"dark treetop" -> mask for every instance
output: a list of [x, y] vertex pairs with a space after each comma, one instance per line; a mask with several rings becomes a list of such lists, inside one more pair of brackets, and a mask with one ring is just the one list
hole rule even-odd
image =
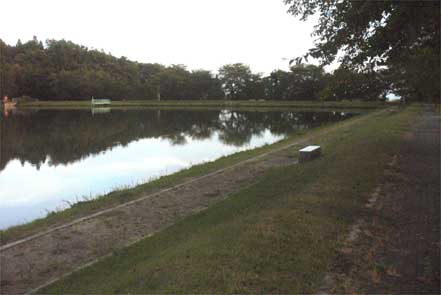
[[[319, 18], [313, 34], [316, 38], [315, 47], [309, 50], [305, 57], [310, 56], [321, 59], [324, 64], [328, 64], [336, 58], [338, 52], [343, 53], [342, 62], [342, 67], [357, 68], [365, 71], [382, 72], [392, 88], [406, 99], [432, 101], [439, 102], [440, 95], [440, 2], [431, 0], [419, 1], [400, 0], [394, 1], [326, 0], [283, 0], [289, 7], [289, 12], [296, 16], [300, 16], [303, 21], [313, 15], [318, 14]], [[297, 58], [298, 62], [303, 58]]]

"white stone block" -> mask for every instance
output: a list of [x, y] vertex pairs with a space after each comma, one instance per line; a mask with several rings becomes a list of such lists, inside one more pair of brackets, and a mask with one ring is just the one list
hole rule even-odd
[[319, 146], [313, 145], [302, 148], [303, 149], [299, 150], [299, 162], [301, 163], [313, 160], [321, 155], [321, 147]]

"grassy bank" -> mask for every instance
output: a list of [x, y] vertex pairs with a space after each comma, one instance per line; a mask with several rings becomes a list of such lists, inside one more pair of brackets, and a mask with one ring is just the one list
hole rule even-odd
[[324, 154], [320, 159], [309, 163], [273, 169], [260, 179], [258, 183], [213, 206], [206, 210], [183, 220], [168, 229], [122, 250], [116, 251], [113, 256], [78, 272], [44, 289], [41, 293], [154, 293], [176, 292], [185, 293], [217, 292], [228, 293], [307, 293], [316, 290], [325, 274], [332, 265], [336, 252], [354, 220], [365, 214], [364, 204], [371, 191], [381, 182], [384, 168], [401, 143], [402, 135], [409, 129], [419, 110], [412, 107], [402, 111], [384, 112], [334, 132], [325, 132], [314, 142], [323, 146]]
[[[186, 107], [244, 107], [276, 107], [311, 108], [356, 108], [361, 109], [366, 108], [370, 109], [382, 107], [390, 105], [395, 103], [383, 102], [348, 101], [328, 102], [300, 101], [282, 101], [240, 100], [236, 101], [218, 100], [165, 100], [161, 101], [147, 100], [129, 100], [121, 101], [113, 100], [111, 106], [112, 107]], [[65, 100], [61, 101], [38, 101], [21, 103], [18, 107], [22, 108], [90, 108], [91, 106], [90, 100]]]
[[[91, 199], [85, 199], [62, 211], [50, 212], [47, 216], [22, 225], [14, 226], [0, 232], [0, 246], [48, 229], [94, 213], [104, 209], [112, 207], [160, 190], [186, 181], [191, 178], [201, 176], [214, 171], [220, 169], [230, 166], [238, 162], [248, 159], [282, 146], [291, 141], [304, 138], [306, 136], [317, 136], [321, 133], [326, 131], [329, 127], [326, 125], [310, 130], [298, 131], [285, 139], [277, 143], [223, 157], [215, 161], [193, 166], [190, 168], [171, 175], [164, 176], [148, 183], [129, 188], [122, 188], [101, 196]], [[350, 119], [343, 122], [336, 123], [330, 123], [334, 127], [354, 119]]]
[[[241, 152], [228, 156], [222, 157], [215, 161], [199, 164], [170, 175], [163, 176], [150, 182], [132, 187], [117, 189], [107, 194], [90, 199], [86, 197], [65, 210], [49, 212], [46, 217], [35, 220], [31, 222], [11, 227], [5, 230], [0, 230], [0, 246], [45, 230], [52, 227], [66, 223], [78, 218], [89, 215], [101, 210], [115, 206], [174, 185], [184, 182], [190, 178], [197, 177], [234, 164], [240, 161], [248, 159], [268, 151], [273, 148], [283, 145], [289, 139], [286, 139], [274, 144], [265, 146], [251, 150]], [[299, 132], [298, 136], [303, 133]]]

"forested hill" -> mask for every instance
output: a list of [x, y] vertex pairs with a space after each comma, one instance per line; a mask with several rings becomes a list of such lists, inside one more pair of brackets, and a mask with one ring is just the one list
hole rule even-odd
[[2, 66], [5, 65], [4, 85], [5, 93], [12, 97], [26, 95], [42, 99], [90, 99], [91, 96], [118, 99], [136, 98], [141, 99], [157, 99], [158, 80], [166, 76], [170, 79], [175, 78], [177, 82], [173, 89], [174, 93], [164, 93], [177, 99], [185, 97], [211, 97], [218, 98], [223, 95], [210, 73], [206, 71], [187, 72], [183, 67], [171, 67], [167, 68], [158, 64], [146, 64], [129, 61], [124, 57], [118, 58], [97, 50], [92, 50], [65, 40], [47, 40], [45, 44], [35, 38], [25, 43], [18, 42], [16, 46], [9, 46], [3, 43], [3, 59]]
[[1, 52], [1, 94], [11, 97], [28, 96], [43, 100], [90, 99], [92, 95], [96, 98], [126, 99], [254, 99], [295, 100], [333, 100], [350, 99], [373, 100], [383, 97], [387, 89], [386, 81], [379, 73], [369, 72], [354, 72], [348, 69], [339, 69], [331, 75], [318, 66], [301, 64], [292, 67], [290, 71], [275, 70], [269, 75], [265, 77], [260, 74], [252, 73], [249, 66], [239, 63], [226, 65], [220, 68], [217, 75], [205, 70], [189, 71], [182, 65], [165, 66], [160, 64], [133, 62], [124, 57], [118, 58], [104, 52], [92, 49], [63, 40], [48, 40], [44, 43], [35, 38], [25, 43], [18, 42], [15, 46], [10, 46], [0, 40]]

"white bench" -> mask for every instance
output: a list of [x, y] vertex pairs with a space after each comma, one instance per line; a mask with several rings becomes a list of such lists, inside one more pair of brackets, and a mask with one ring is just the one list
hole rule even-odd
[[93, 105], [109, 105], [111, 104], [111, 100], [109, 99], [94, 99], [92, 96], [91, 103]]
[[305, 162], [310, 161], [318, 157], [320, 157], [321, 153], [321, 147], [319, 146], [311, 145], [299, 150], [299, 162], [301, 163]]

